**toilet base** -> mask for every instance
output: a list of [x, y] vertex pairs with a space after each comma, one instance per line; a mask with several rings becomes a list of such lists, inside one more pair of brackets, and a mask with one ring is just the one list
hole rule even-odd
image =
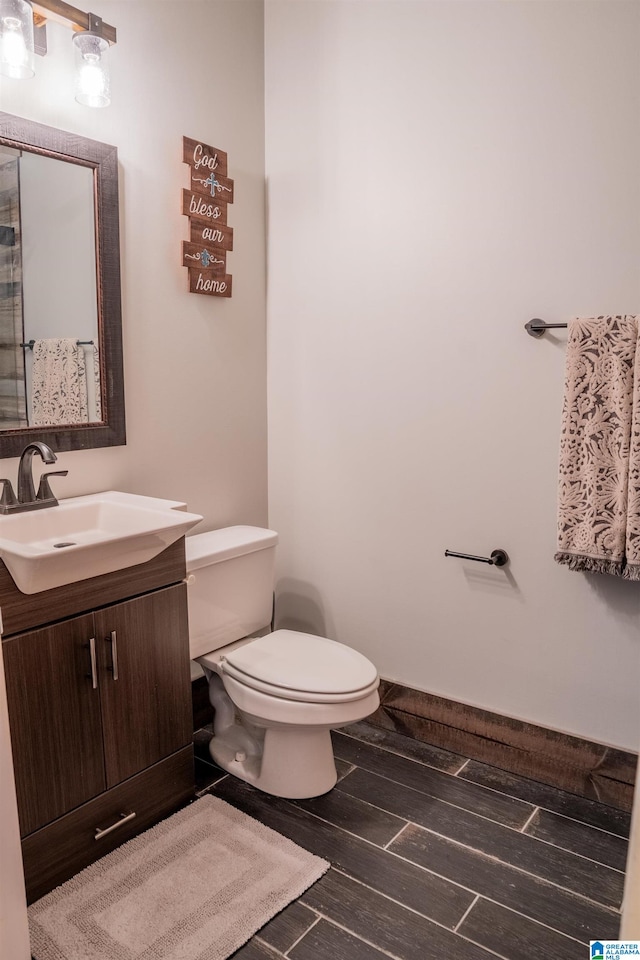
[[288, 799], [302, 799], [320, 796], [333, 788], [338, 780], [330, 731], [358, 721], [374, 712], [379, 706], [377, 687], [356, 700], [336, 703], [312, 702], [299, 702], [272, 696], [248, 687], [231, 677], [220, 675], [220, 658], [207, 655], [199, 658], [209, 682], [209, 697], [214, 710], [213, 737], [209, 745], [210, 755], [219, 767], [268, 794]]
[[300, 799], [318, 796], [330, 791], [337, 781], [337, 775], [329, 727], [312, 727], [270, 726], [264, 732], [264, 740], [261, 746], [256, 742], [250, 753], [245, 749], [247, 741], [245, 728], [236, 723], [211, 740], [209, 746], [210, 755], [218, 766], [268, 794], [289, 799]]

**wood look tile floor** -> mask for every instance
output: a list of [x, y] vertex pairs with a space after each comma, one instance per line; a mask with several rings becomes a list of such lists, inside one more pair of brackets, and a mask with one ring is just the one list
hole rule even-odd
[[624, 812], [494, 768], [361, 722], [332, 735], [340, 780], [331, 792], [314, 800], [288, 801], [268, 796], [216, 768], [207, 752], [211, 731], [205, 727], [194, 735], [199, 796], [210, 791], [331, 863], [330, 871], [234, 954], [235, 960], [444, 960], [527, 960], [542, 955], [559, 960], [586, 960], [589, 939], [615, 939], [618, 934], [630, 816]]

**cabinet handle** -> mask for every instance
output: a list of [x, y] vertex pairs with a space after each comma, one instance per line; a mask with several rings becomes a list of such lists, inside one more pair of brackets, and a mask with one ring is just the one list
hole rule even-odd
[[118, 666], [117, 643], [117, 633], [114, 629], [111, 633], [109, 638], [106, 638], [106, 642], [111, 642], [111, 652], [112, 662], [111, 669], [114, 681], [118, 679]]
[[97, 689], [98, 685], [95, 642], [95, 637], [92, 637], [84, 646], [89, 648], [91, 673], [86, 675], [86, 676], [91, 678], [92, 682], [92, 689]]
[[102, 829], [98, 827], [95, 830], [94, 840], [98, 840], [104, 837], [133, 819], [136, 817], [136, 812], [131, 812], [127, 814], [121, 814], [119, 819], [109, 827]]

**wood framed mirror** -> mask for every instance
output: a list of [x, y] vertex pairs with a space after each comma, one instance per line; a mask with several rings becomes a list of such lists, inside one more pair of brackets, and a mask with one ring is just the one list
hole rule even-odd
[[[126, 443], [123, 375], [117, 149], [113, 146], [0, 112], [0, 458], [19, 456], [25, 445], [33, 439], [45, 440], [55, 452], [119, 445]], [[59, 342], [64, 350], [78, 345], [72, 375], [80, 380], [67, 391], [64, 379], [56, 395], [56, 356], [48, 363]], [[58, 409], [51, 405], [60, 394]]]

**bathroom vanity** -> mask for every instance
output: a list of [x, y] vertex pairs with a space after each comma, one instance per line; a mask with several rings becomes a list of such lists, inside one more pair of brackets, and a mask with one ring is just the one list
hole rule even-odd
[[127, 568], [29, 595], [20, 592], [4, 564], [0, 561], [0, 604], [3, 627], [2, 645], [26, 885], [30, 902], [179, 807], [194, 794], [191, 700], [184, 540], [183, 536], [152, 559]]

